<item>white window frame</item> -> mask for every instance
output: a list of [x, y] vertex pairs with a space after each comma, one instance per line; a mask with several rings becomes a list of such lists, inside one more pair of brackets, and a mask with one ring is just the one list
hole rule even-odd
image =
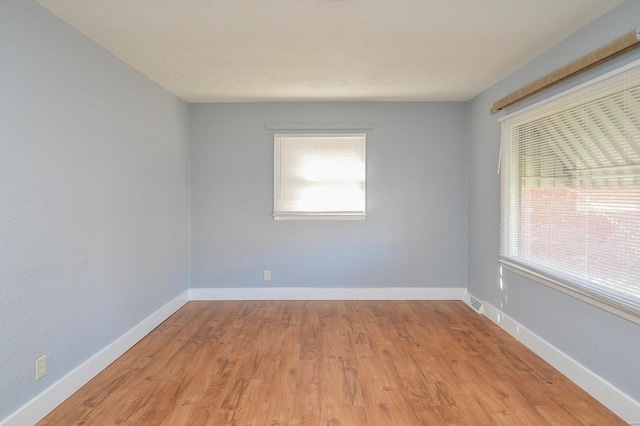
[[[509, 239], [511, 244], [516, 244], [519, 237], [520, 219], [519, 213], [510, 219], [506, 216], [513, 213], [515, 208], [518, 212], [520, 200], [508, 197], [504, 187], [505, 182], [517, 180], [519, 175], [516, 165], [512, 165], [511, 175], [502, 177], [500, 225], [500, 244], [501, 248], [498, 259], [500, 266], [500, 276], [502, 281], [502, 268], [506, 269], [545, 285], [640, 325], [640, 311], [637, 306], [627, 305], [600, 293], [592, 290], [580, 284], [537, 269], [519, 259], [514, 259], [503, 253], [502, 248]], [[525, 113], [534, 111], [539, 108], [552, 103], [593, 85], [627, 71], [640, 66], [640, 59], [563, 92], [505, 116], [500, 119], [503, 125], [503, 131], [500, 160], [502, 164], [500, 168], [504, 175], [505, 161], [510, 161], [505, 155], [509, 147], [505, 145], [505, 121]], [[510, 226], [504, 224], [510, 221]]]
[[[273, 216], [274, 220], [364, 220], [366, 217], [366, 133], [359, 132], [347, 133], [343, 132], [337, 133], [280, 133], [274, 134], [274, 211]], [[280, 163], [281, 150], [282, 144], [291, 139], [335, 138], [337, 139], [345, 137], [350, 138], [360, 138], [362, 141], [362, 156], [364, 160], [362, 188], [363, 192], [362, 209], [354, 211], [338, 211], [329, 209], [316, 211], [291, 210], [285, 211], [281, 209], [281, 203], [279, 199], [279, 195], [283, 180], [282, 174], [287, 172], [285, 170], [281, 170]]]

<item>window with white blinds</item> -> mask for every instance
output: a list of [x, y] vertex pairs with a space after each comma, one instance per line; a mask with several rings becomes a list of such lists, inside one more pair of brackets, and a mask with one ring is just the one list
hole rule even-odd
[[274, 219], [365, 219], [365, 186], [366, 166], [365, 155], [366, 135], [362, 133], [351, 134], [275, 134], [274, 142]]
[[502, 122], [500, 260], [510, 268], [530, 274], [585, 300], [592, 299], [595, 303], [628, 318], [640, 318], [640, 64], [634, 63], [622, 69], [507, 117]]

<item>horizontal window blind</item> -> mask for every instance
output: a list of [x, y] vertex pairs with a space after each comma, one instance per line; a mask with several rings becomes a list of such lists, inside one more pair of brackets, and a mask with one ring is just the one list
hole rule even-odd
[[640, 65], [540, 105], [515, 114], [502, 122], [500, 258], [504, 261], [548, 278], [628, 311], [640, 314]]
[[365, 216], [365, 134], [280, 135], [274, 137], [275, 146], [274, 179], [274, 217], [309, 216]]

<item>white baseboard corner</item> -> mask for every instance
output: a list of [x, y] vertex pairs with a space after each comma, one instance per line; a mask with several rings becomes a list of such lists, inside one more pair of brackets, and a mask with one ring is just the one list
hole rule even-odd
[[190, 300], [461, 300], [466, 290], [462, 288], [428, 288], [416, 287], [394, 288], [288, 288], [194, 288], [186, 291], [169, 302], [145, 319], [115, 341], [77, 367], [16, 411], [0, 422], [0, 426], [21, 426], [35, 424], [109, 365]]
[[0, 422], [0, 426], [17, 426], [34, 425], [118, 358], [143, 338], [156, 327], [189, 301], [189, 293], [187, 290], [144, 319], [130, 330], [77, 367], [9, 416]]
[[265, 287], [261, 288], [190, 288], [190, 300], [461, 300], [466, 292], [466, 288], [438, 288], [416, 287], [363, 288], [318, 288], [296, 287]]
[[[505, 314], [497, 308], [486, 302], [482, 302], [480, 313], [487, 317], [567, 377], [629, 424], [637, 424], [640, 420], [640, 402], [634, 400], [606, 381], [559, 350]], [[478, 300], [466, 292], [462, 300], [474, 310], [479, 310], [470, 304], [472, 299]]]

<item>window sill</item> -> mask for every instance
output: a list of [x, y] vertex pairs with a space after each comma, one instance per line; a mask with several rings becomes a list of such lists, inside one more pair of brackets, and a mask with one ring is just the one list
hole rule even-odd
[[365, 220], [366, 215], [362, 214], [323, 214], [311, 213], [307, 214], [301, 213], [299, 214], [274, 214], [273, 216], [274, 220], [326, 220], [330, 221], [337, 220]]
[[618, 316], [631, 322], [640, 325], [640, 312], [621, 306], [602, 297], [597, 296], [578, 289], [546, 276], [538, 272], [530, 270], [523, 266], [513, 263], [506, 259], [499, 259], [500, 265], [510, 271], [530, 279], [536, 282], [578, 299], [584, 302]]

